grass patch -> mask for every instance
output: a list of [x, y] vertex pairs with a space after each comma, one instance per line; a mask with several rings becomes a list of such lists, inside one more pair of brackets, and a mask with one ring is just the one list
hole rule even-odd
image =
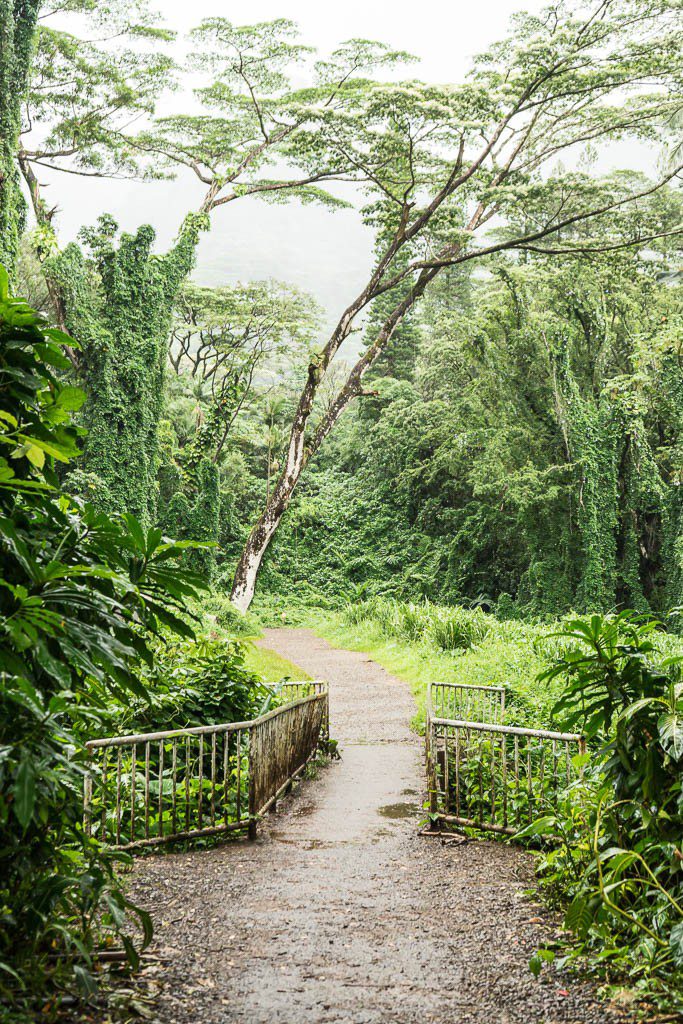
[[274, 651], [255, 646], [252, 641], [245, 641], [245, 664], [248, 669], [259, 674], [267, 684], [278, 683], [285, 679], [296, 680], [307, 680], [311, 678], [305, 671], [291, 661], [282, 657]]

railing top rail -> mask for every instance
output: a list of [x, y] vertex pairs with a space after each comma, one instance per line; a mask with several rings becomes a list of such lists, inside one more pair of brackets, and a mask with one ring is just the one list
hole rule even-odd
[[107, 747], [125, 746], [195, 735], [206, 735], [247, 730], [263, 723], [281, 714], [291, 708], [306, 703], [320, 700], [328, 693], [326, 689], [288, 702], [256, 718], [240, 722], [224, 723], [145, 733], [103, 738], [87, 741], [85, 745], [89, 750]]
[[432, 717], [431, 722], [433, 726], [450, 726], [462, 729], [468, 729], [476, 731], [489, 732], [569, 742], [583, 740], [581, 734], [557, 732], [520, 727], [500, 725], [492, 723], [472, 722], [463, 720]]
[[325, 690], [295, 699], [284, 704], [254, 719], [242, 724], [242, 728], [251, 727], [264, 723], [292, 708], [305, 703], [319, 701], [327, 694], [327, 687]]
[[326, 686], [328, 685], [325, 680], [317, 679], [285, 679], [275, 684], [275, 686], [290, 685], [315, 685]]
[[436, 681], [429, 684], [430, 688], [435, 687], [445, 687], [462, 689], [504, 693], [506, 688], [502, 686], [456, 683], [448, 682]]

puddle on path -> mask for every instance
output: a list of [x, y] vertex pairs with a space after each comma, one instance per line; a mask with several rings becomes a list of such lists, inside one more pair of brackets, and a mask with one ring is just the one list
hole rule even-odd
[[378, 808], [378, 812], [381, 816], [395, 820], [409, 818], [417, 815], [420, 809], [415, 803], [400, 802], [383, 806]]

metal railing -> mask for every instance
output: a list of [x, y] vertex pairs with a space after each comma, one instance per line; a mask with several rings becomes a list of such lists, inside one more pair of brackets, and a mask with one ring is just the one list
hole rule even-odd
[[502, 724], [505, 716], [505, 687], [437, 682], [430, 684], [430, 696], [432, 713], [438, 717], [470, 721], [478, 721]]
[[86, 831], [112, 847], [124, 849], [155, 845], [179, 839], [247, 829], [253, 838], [258, 820], [290, 786], [318, 751], [323, 724], [329, 720], [327, 684], [315, 683], [312, 691], [250, 721], [98, 739], [86, 743], [91, 762], [84, 781], [84, 819]]
[[577, 734], [515, 727], [497, 723], [445, 717], [435, 713], [430, 686], [427, 703], [426, 743], [430, 814], [433, 820], [503, 834], [512, 835], [556, 806], [563, 791], [582, 772], [574, 757], [585, 752], [584, 738]]

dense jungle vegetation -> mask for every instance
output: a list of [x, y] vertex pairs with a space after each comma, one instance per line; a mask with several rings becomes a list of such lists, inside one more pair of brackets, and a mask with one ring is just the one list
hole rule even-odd
[[[679, 668], [683, 570], [683, 286], [681, 276], [681, 9], [676, 0], [601, 0], [553, 3], [541, 16], [518, 15], [508, 36], [479, 58], [463, 84], [440, 86], [415, 78], [408, 55], [360, 38], [313, 58], [288, 20], [239, 27], [218, 16], [199, 23], [179, 57], [173, 35], [144, 3], [69, 1], [48, 12], [38, 0], [0, 0], [0, 539], [3, 555], [0, 595], [0, 993], [9, 1019], [58, 1019], [71, 1000], [96, 998], [98, 949], [117, 938], [134, 966], [153, 924], [127, 900], [119, 869], [122, 859], [82, 830], [83, 741], [118, 731], [240, 720], [257, 714], [269, 692], [238, 639], [273, 621], [312, 621], [332, 636], [376, 649], [421, 690], [430, 677], [508, 684], [519, 724], [571, 726], [586, 732], [594, 757], [551, 821], [536, 822], [526, 840], [560, 829], [563, 843], [544, 847], [539, 870], [550, 900], [566, 910], [567, 947], [539, 952], [533, 970], [555, 957], [575, 958], [679, 1007], [683, 961], [683, 689]], [[194, 271], [200, 238], [216, 226], [215, 211], [247, 198], [335, 207], [351, 203], [375, 237], [372, 266], [358, 294], [343, 295], [331, 330], [316, 299], [282, 281], [248, 281], [207, 288]], [[176, 210], [176, 241], [159, 253], [151, 225], [123, 233], [107, 209], [107, 177], [187, 180], [187, 209]], [[59, 172], [102, 178], [102, 215], [67, 244], [59, 237]], [[647, 154], [652, 170], [602, 170], [601, 152], [625, 140]], [[337, 183], [353, 187], [353, 200], [341, 199]], [[48, 201], [41, 175], [53, 172]]]

